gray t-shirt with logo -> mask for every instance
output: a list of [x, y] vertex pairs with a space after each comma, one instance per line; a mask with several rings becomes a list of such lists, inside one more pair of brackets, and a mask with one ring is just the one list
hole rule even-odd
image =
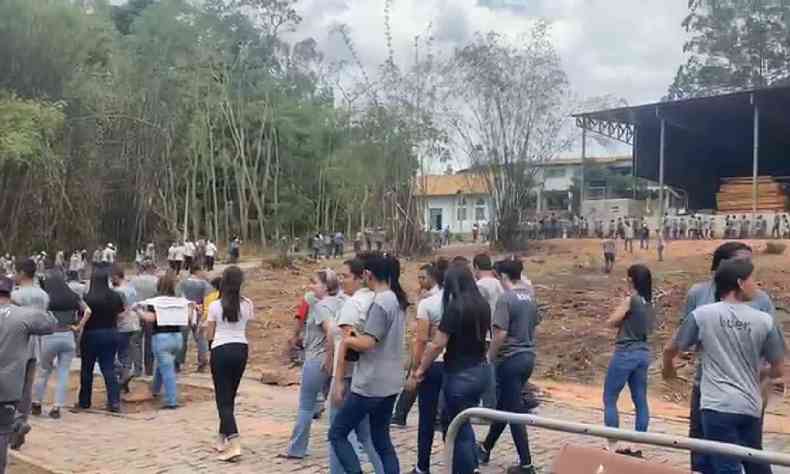
[[[716, 303], [715, 292], [715, 283], [711, 280], [695, 284], [688, 290], [685, 310], [681, 318], [681, 322], [697, 308], [706, 305]], [[758, 289], [753, 299], [747, 304], [757, 310], [767, 313], [773, 317], [775, 313], [775, 308], [770, 297], [763, 291]], [[699, 385], [702, 378], [702, 364], [698, 358], [697, 365], [697, 369], [694, 381], [694, 385]], [[697, 350], [701, 350], [700, 346]]]
[[497, 362], [522, 353], [535, 353], [535, 330], [541, 319], [539, 313], [537, 304], [532, 294], [531, 289], [525, 286], [520, 286], [504, 292], [497, 302], [492, 325], [496, 328], [507, 331], [507, 336], [497, 355]]
[[365, 328], [365, 333], [375, 338], [377, 342], [372, 349], [361, 353], [353, 374], [351, 392], [367, 397], [388, 397], [399, 393], [403, 387], [404, 379], [403, 359], [404, 355], [405, 311], [400, 307], [397, 297], [392, 291], [387, 290], [376, 294], [367, 316]]
[[686, 318], [679, 330], [676, 341], [680, 350], [686, 350], [700, 343], [705, 347], [702, 353], [701, 408], [724, 413], [740, 414], [760, 418], [762, 411], [762, 401], [759, 374], [763, 359], [772, 362], [780, 361], [784, 357], [785, 348], [784, 341], [771, 315], [757, 310], [746, 304], [740, 303], [719, 302], [696, 309]]

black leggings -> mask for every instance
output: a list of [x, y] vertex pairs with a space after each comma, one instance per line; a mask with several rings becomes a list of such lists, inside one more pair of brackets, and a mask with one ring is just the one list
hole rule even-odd
[[211, 350], [211, 369], [214, 386], [217, 408], [220, 421], [219, 426], [219, 433], [229, 439], [239, 435], [234, 413], [235, 399], [240, 382], [246, 367], [248, 356], [248, 345], [243, 343], [230, 343], [222, 345]]

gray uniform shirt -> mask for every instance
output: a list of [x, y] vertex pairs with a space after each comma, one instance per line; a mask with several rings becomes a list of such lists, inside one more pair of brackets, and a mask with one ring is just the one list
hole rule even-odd
[[310, 360], [320, 358], [324, 356], [326, 352], [327, 339], [323, 324], [328, 321], [334, 324], [337, 314], [343, 303], [344, 299], [339, 296], [327, 296], [319, 300], [311, 293], [306, 293], [305, 298], [310, 308], [305, 324], [303, 341], [305, 353], [305, 360]]
[[629, 309], [619, 328], [615, 344], [617, 350], [633, 351], [634, 350], [649, 350], [648, 337], [653, 331], [655, 318], [652, 304], [648, 303], [645, 299], [638, 295], [632, 295], [630, 301]]
[[[706, 281], [695, 284], [688, 290], [685, 310], [681, 318], [681, 322], [697, 308], [706, 305], [715, 303], [715, 285], [713, 281]], [[763, 290], [758, 290], [754, 298], [748, 304], [755, 309], [769, 314], [773, 316], [775, 312], [775, 308], [769, 296]], [[701, 360], [698, 359], [696, 372], [694, 381], [694, 385], [699, 385], [702, 378], [702, 367]], [[701, 350], [700, 346], [697, 350]]]
[[696, 309], [686, 318], [678, 332], [676, 341], [680, 350], [686, 350], [700, 343], [705, 347], [702, 355], [701, 408], [724, 413], [741, 414], [760, 418], [763, 404], [761, 395], [759, 374], [763, 358], [771, 363], [781, 360], [784, 354], [784, 342], [772, 316], [742, 303], [719, 302]]
[[351, 392], [367, 397], [388, 397], [399, 393], [403, 387], [404, 377], [403, 361], [404, 355], [405, 312], [400, 306], [396, 296], [392, 291], [388, 290], [375, 295], [373, 303], [369, 309], [365, 327], [365, 333], [375, 338], [376, 343], [372, 349], [361, 353], [353, 374]]
[[539, 314], [537, 305], [529, 287], [520, 286], [510, 290], [506, 290], [497, 302], [492, 325], [496, 328], [507, 331], [507, 336], [497, 355], [497, 362], [525, 352], [535, 354], [535, 330], [541, 319]]
[[29, 338], [34, 335], [40, 335], [51, 334], [57, 325], [56, 319], [49, 313], [34, 307], [22, 307], [6, 304], [0, 306], [0, 402], [15, 402], [21, 399], [28, 355]]
[[158, 279], [155, 275], [147, 274], [142, 274], [131, 279], [129, 284], [134, 288], [137, 294], [138, 301], [141, 301], [153, 298], [157, 295], [157, 287]]
[[188, 300], [196, 304], [203, 304], [204, 297], [214, 289], [209, 282], [200, 278], [190, 277], [180, 283], [178, 290], [179, 294]]
[[[11, 298], [12, 303], [24, 307], [32, 307], [42, 311], [47, 312], [49, 308], [49, 303], [50, 299], [48, 294], [40, 288], [35, 286], [19, 287], [12, 292]], [[30, 337], [28, 345], [28, 357], [31, 359], [37, 359], [40, 346], [39, 342], [40, 338], [36, 337]]]

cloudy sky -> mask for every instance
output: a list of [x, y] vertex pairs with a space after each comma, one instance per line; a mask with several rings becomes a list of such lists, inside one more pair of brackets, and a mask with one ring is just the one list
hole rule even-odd
[[[683, 61], [682, 50], [685, 34], [680, 25], [687, 11], [687, 0], [393, 0], [391, 14], [394, 46], [399, 64], [408, 65], [411, 56], [414, 36], [425, 32], [430, 22], [438, 47], [449, 51], [469, 40], [476, 31], [494, 31], [514, 36], [525, 30], [537, 17], [552, 20], [555, 45], [561, 55], [574, 90], [583, 97], [611, 94], [624, 98], [631, 104], [658, 100], [665, 92], [679, 64]], [[329, 33], [332, 27], [341, 24], [348, 25], [360, 57], [372, 69], [387, 57], [384, 30], [384, 0], [300, 0], [297, 9], [304, 19], [296, 35], [315, 37], [328, 60], [347, 57], [347, 50], [338, 37]]]
[[[412, 64], [414, 35], [424, 35], [430, 23], [436, 49], [448, 52], [465, 43], [478, 31], [494, 31], [514, 37], [528, 29], [531, 23], [540, 18], [551, 20], [556, 47], [561, 56], [575, 94], [582, 98], [612, 94], [632, 104], [658, 101], [665, 93], [678, 67], [683, 61], [682, 46], [687, 36], [680, 25], [687, 12], [687, 0], [393, 0], [390, 16], [393, 33], [393, 44], [398, 64], [405, 68]], [[295, 38], [314, 37], [328, 60], [348, 59], [349, 54], [340, 37], [329, 32], [340, 24], [347, 25], [361, 61], [371, 72], [386, 59], [386, 42], [384, 32], [384, 0], [299, 0], [297, 8], [304, 21], [294, 34]], [[602, 148], [594, 143], [590, 145], [590, 155], [630, 154], [630, 147], [620, 146]], [[579, 143], [562, 156], [578, 156], [581, 147]]]

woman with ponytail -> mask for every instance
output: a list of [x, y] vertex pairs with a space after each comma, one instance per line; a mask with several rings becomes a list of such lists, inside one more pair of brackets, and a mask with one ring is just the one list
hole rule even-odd
[[[396, 474], [400, 472], [399, 462], [389, 432], [394, 403], [403, 386], [404, 377], [403, 369], [405, 322], [406, 316], [405, 311], [409, 303], [399, 281], [400, 263], [394, 257], [374, 255], [367, 259], [365, 274], [370, 288], [375, 294], [372, 304], [368, 312], [363, 333], [344, 337], [339, 346], [337, 357], [345, 359], [347, 352], [354, 351], [359, 353], [352, 378], [350, 393], [345, 399], [330, 427], [329, 439], [340, 463], [347, 474], [357, 474], [362, 472], [358, 458], [348, 436], [365, 418], [369, 417], [372, 441], [386, 474]], [[340, 392], [335, 398], [343, 398]]]
[[234, 462], [241, 456], [241, 447], [234, 412], [236, 394], [248, 360], [248, 343], [246, 335], [247, 324], [253, 317], [253, 304], [249, 299], [242, 297], [240, 292], [244, 279], [243, 271], [238, 266], [230, 266], [224, 270], [220, 286], [220, 298], [208, 306], [207, 331], [208, 339], [212, 341], [211, 350], [211, 370], [219, 419], [219, 436], [216, 448], [220, 452], [219, 461]]
[[[630, 266], [627, 273], [630, 286], [630, 293], [615, 310], [606, 321], [608, 326], [617, 330], [614, 353], [608, 368], [603, 391], [604, 413], [604, 422], [607, 427], [619, 428], [619, 416], [617, 403], [620, 394], [627, 382], [635, 408], [635, 430], [643, 432], [647, 431], [649, 420], [649, 410], [647, 396], [648, 370], [652, 358], [648, 338], [652, 332], [654, 324], [654, 312], [652, 304], [652, 276], [650, 270], [644, 265], [639, 264]], [[608, 450], [641, 458], [641, 451], [628, 448], [616, 450], [616, 441], [609, 440]]]

